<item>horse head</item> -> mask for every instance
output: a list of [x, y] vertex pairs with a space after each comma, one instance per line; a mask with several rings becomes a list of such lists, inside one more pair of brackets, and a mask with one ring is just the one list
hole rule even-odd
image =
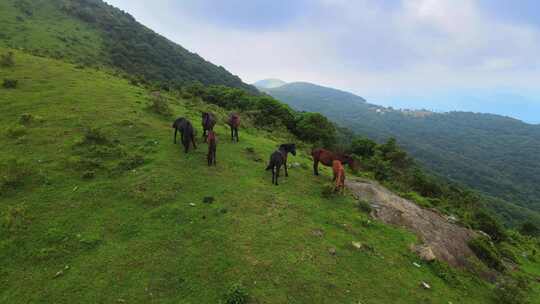
[[282, 149], [289, 153], [290, 153], [294, 156], [296, 156], [296, 145], [292, 143], [288, 144], [285, 144], [281, 145], [280, 149]]

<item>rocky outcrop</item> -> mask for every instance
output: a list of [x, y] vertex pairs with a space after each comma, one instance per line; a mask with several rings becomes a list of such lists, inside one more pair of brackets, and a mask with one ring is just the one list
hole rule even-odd
[[346, 185], [353, 193], [357, 198], [371, 203], [374, 211], [372, 212], [373, 216], [388, 224], [405, 228], [416, 234], [423, 244], [420, 246], [415, 246], [413, 249], [421, 258], [429, 261], [435, 259], [445, 261], [452, 266], [469, 268], [470, 259], [476, 257], [467, 244], [468, 241], [475, 237], [476, 233], [472, 230], [457, 225], [446, 218], [437, 212], [425, 209], [410, 201], [400, 197], [375, 182], [361, 179], [347, 181]]

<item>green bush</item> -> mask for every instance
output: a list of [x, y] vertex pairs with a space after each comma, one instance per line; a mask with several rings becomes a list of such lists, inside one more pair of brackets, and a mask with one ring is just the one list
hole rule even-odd
[[150, 110], [160, 115], [168, 117], [172, 116], [173, 112], [168, 103], [161, 95], [158, 94], [151, 97], [151, 103], [149, 107]]
[[534, 223], [530, 222], [526, 222], [520, 227], [519, 232], [523, 235], [525, 235], [535, 237], [540, 236], [540, 230], [539, 226]]
[[14, 126], [7, 129], [7, 133], [6, 134], [9, 138], [16, 139], [20, 138], [26, 135], [27, 134], [27, 130], [25, 127], [18, 125], [16, 126]]
[[473, 228], [480, 230], [488, 234], [492, 238], [494, 242], [501, 242], [507, 238], [506, 233], [503, 226], [493, 217], [487, 213], [483, 211], [479, 211], [474, 214], [472, 218], [472, 224]]
[[478, 258], [482, 261], [489, 267], [498, 271], [502, 272], [506, 269], [503, 263], [502, 264], [501, 255], [497, 249], [489, 239], [485, 237], [480, 237], [470, 240], [468, 245]]
[[523, 304], [527, 303], [527, 286], [523, 286], [523, 282], [509, 278], [504, 278], [503, 281], [499, 282], [495, 290], [495, 296], [499, 303], [506, 304]]
[[109, 143], [109, 141], [106, 135], [101, 129], [91, 127], [93, 128], [89, 128], [85, 129], [83, 143], [88, 144], [105, 144]]
[[0, 67], [13, 67], [15, 64], [14, 56], [12, 52], [8, 52], [8, 53], [0, 55]]
[[12, 159], [4, 163], [0, 164], [0, 193], [8, 189], [16, 189], [24, 185], [28, 178], [32, 177], [32, 170], [24, 163], [16, 159]]
[[436, 260], [430, 263], [429, 262], [429, 267], [433, 273], [451, 286], [456, 287], [460, 285], [461, 283], [459, 277], [454, 269], [447, 264], [446, 263]]
[[12, 79], [4, 79], [3, 83], [3, 87], [7, 89], [13, 89], [17, 88], [18, 84], [18, 80]]
[[20, 116], [19, 121], [20, 124], [26, 126], [30, 125], [33, 123], [38, 122], [43, 122], [43, 118], [39, 116], [34, 115], [29, 113], [25, 113]]
[[357, 204], [357, 207], [359, 211], [369, 214], [371, 213], [373, 209], [370, 203], [366, 201], [362, 200], [359, 200]]
[[247, 292], [244, 287], [240, 284], [235, 284], [230, 287], [225, 296], [225, 303], [228, 304], [244, 304], [248, 303], [249, 299], [249, 296]]

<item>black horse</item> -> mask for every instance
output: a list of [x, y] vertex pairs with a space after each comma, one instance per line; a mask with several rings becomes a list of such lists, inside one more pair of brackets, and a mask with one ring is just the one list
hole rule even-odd
[[282, 144], [277, 151], [276, 151], [271, 155], [269, 164], [266, 170], [272, 170], [272, 184], [278, 185], [279, 172], [283, 165], [285, 169], [285, 176], [288, 177], [287, 162], [288, 153], [290, 153], [296, 157], [296, 148], [295, 144]]
[[191, 142], [196, 150], [196, 147], [194, 129], [190, 121], [184, 118], [178, 118], [171, 127], [175, 129], [174, 138], [174, 142], [176, 145], [176, 138], [179, 131], [181, 134], [181, 141], [185, 149], [185, 153], [188, 153], [190, 144]]
[[217, 121], [216, 120], [215, 116], [211, 113], [206, 112], [202, 113], [202, 118], [203, 138], [206, 143], [207, 137], [207, 132], [209, 131], [213, 131], [214, 127], [215, 126]]

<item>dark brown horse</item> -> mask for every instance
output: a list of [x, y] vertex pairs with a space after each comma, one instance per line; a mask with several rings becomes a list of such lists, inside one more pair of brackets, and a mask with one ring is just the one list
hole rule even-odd
[[234, 113], [232, 113], [229, 118], [228, 122], [226, 123], [230, 126], [231, 130], [231, 140], [234, 141], [235, 141], [236, 138], [237, 143], [239, 141], [238, 130], [238, 129], [240, 125], [240, 117], [238, 114]]
[[217, 139], [216, 135], [214, 131], [210, 131], [209, 130], [207, 139], [208, 145], [208, 155], [207, 153], [208, 166], [216, 165], [216, 155], [217, 143]]
[[206, 143], [207, 137], [207, 132], [209, 131], [213, 131], [214, 127], [215, 126], [217, 121], [216, 120], [215, 116], [211, 113], [206, 112], [202, 113], [202, 118], [203, 138]]
[[354, 171], [356, 168], [356, 163], [354, 159], [350, 156], [345, 154], [337, 153], [332, 152], [324, 149], [319, 148], [312, 151], [312, 155], [314, 163], [313, 165], [314, 173], [315, 175], [319, 175], [318, 168], [319, 162], [328, 167], [332, 167], [334, 160], [338, 160], [343, 164], [348, 164]]
[[272, 183], [278, 186], [278, 180], [281, 167], [284, 166], [285, 170], [286, 177], [288, 177], [287, 163], [288, 153], [290, 153], [295, 156], [296, 154], [296, 144], [282, 144], [277, 151], [272, 154], [270, 158], [269, 164], [265, 170], [272, 170]]
[[196, 150], [196, 147], [194, 129], [190, 121], [184, 118], [178, 118], [171, 127], [175, 129], [174, 136], [174, 142], [176, 145], [176, 138], [179, 131], [181, 134], [181, 141], [185, 149], [185, 153], [188, 153], [190, 144], [191, 142]]

